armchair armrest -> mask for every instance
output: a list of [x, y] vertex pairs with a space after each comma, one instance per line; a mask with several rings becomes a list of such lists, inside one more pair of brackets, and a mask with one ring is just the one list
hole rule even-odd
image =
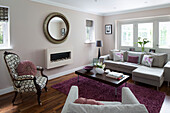
[[108, 55], [100, 56], [99, 60], [101, 61], [99, 62], [104, 62], [104, 60], [109, 60], [109, 53]]
[[78, 100], [78, 87], [76, 86], [72, 86], [66, 100], [61, 113], [66, 113], [68, 108], [69, 103], [71, 103], [75, 101], [77, 98]]
[[33, 80], [34, 78], [34, 76], [32, 75], [21, 75], [23, 76], [19, 76], [15, 77], [15, 80]]
[[136, 97], [134, 95], [128, 87], [123, 87], [122, 90], [122, 104], [140, 104]]
[[169, 61], [165, 64], [164, 69], [164, 78], [165, 76], [164, 80], [169, 82], [170, 80], [170, 61]]
[[39, 66], [36, 66], [37, 70], [41, 71], [42, 69], [43, 71], [43, 67]]

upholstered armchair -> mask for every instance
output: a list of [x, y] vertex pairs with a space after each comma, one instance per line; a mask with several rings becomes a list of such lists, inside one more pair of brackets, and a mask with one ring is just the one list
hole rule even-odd
[[38, 104], [41, 105], [43, 104], [41, 102], [40, 99], [41, 94], [43, 87], [47, 93], [47, 88], [46, 86], [48, 81], [48, 77], [47, 76], [43, 74], [43, 70], [45, 69], [41, 68], [43, 67], [37, 66], [37, 72], [35, 76], [31, 75], [25, 75], [19, 76], [16, 70], [20, 62], [20, 59], [18, 55], [14, 53], [8, 52], [5, 51], [4, 54], [4, 59], [10, 75], [12, 80], [15, 93], [15, 95], [12, 101], [13, 105], [15, 103], [15, 99], [16, 99], [18, 93], [22, 93], [20, 94], [27, 92], [35, 92], [37, 95]]
[[79, 97], [79, 93], [78, 88], [77, 86], [72, 86], [70, 89], [69, 93], [66, 100], [62, 110], [61, 113], [149, 113], [145, 106], [145, 105], [139, 103], [139, 101], [137, 99], [128, 87], [123, 87], [122, 90], [122, 102], [112, 101], [97, 101], [102, 103], [105, 105], [98, 105], [82, 104], [74, 103], [76, 99], [80, 98]]

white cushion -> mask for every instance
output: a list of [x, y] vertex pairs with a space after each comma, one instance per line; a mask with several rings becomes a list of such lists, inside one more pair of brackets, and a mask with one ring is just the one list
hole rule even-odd
[[116, 61], [123, 61], [123, 52], [114, 52], [113, 55], [113, 60]]
[[110, 50], [109, 55], [109, 59], [113, 60], [113, 53], [115, 52], [119, 52], [119, 50]]
[[71, 103], [68, 105], [68, 109], [67, 113], [148, 113], [148, 112], [144, 105], [142, 104], [129, 104], [113, 105], [95, 105], [83, 104], [79, 104]]

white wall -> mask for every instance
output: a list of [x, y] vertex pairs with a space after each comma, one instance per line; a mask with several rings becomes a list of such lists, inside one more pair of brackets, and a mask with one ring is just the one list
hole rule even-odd
[[[86, 19], [90, 19], [94, 20], [96, 27], [95, 32], [96, 36], [96, 40], [98, 39], [102, 39], [103, 37], [103, 18], [104, 17], [91, 14], [75, 11], [53, 6], [32, 2], [29, 0], [1, 0], [0, 3], [2, 5], [11, 7], [10, 8], [10, 25], [11, 45], [13, 46], [13, 50], [9, 50], [16, 53], [21, 57], [21, 60], [30, 60], [35, 63], [35, 65], [45, 66], [45, 51], [43, 51], [47, 48], [54, 48], [73, 47], [73, 63], [69, 65], [61, 67], [48, 70], [45, 70], [45, 72], [48, 76], [66, 71], [75, 68], [88, 64], [92, 62], [92, 59], [97, 57], [97, 49], [95, 45], [96, 44], [86, 44], [84, 43], [85, 39], [85, 25]], [[67, 39], [64, 43], [60, 44], [53, 44], [47, 40], [43, 32], [43, 24], [44, 20], [48, 14], [49, 14], [53, 12], [59, 12], [63, 14], [68, 20], [70, 25], [70, 31]], [[11, 86], [11, 80], [8, 72], [4, 62], [3, 55], [4, 51], [1, 50], [0, 53], [0, 74], [0, 90]]]

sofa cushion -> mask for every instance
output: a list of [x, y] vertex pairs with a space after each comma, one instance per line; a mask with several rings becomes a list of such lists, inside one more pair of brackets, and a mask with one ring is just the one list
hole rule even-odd
[[128, 58], [127, 59], [128, 55], [128, 52], [125, 50], [121, 50], [122, 53], [123, 51], [123, 61], [127, 62]]
[[142, 63], [140, 64], [147, 66], [152, 67], [153, 61], [154, 59], [152, 55], [144, 55], [142, 61]]
[[110, 50], [109, 53], [109, 59], [112, 60], [113, 60], [113, 56], [114, 52], [119, 52], [119, 50]]
[[138, 67], [140, 67], [140, 65], [138, 64], [127, 62], [122, 62], [107, 60], [106, 59], [104, 63], [106, 64], [106, 69], [108, 65], [108, 67], [112, 67], [115, 68], [113, 67], [125, 68], [131, 70], [133, 70], [137, 68]]
[[132, 76], [136, 76], [137, 77], [149, 79], [153, 80], [160, 81], [163, 76], [164, 69], [163, 68], [149, 67], [143, 66], [141, 66], [139, 67], [132, 72]]
[[123, 52], [114, 52], [113, 55], [113, 60], [116, 61], [123, 61]]
[[68, 105], [68, 109], [67, 113], [148, 113], [147, 109], [146, 108], [143, 104], [129, 104], [113, 105], [96, 105], [80, 104], [71, 103]]
[[127, 57], [128, 56], [138, 56], [139, 57], [138, 62], [138, 64], [140, 64], [144, 54], [143, 52], [139, 52], [127, 51], [128, 53]]
[[105, 105], [103, 103], [99, 102], [95, 101], [97, 100], [92, 99], [88, 99], [81, 97], [77, 99], [73, 102], [76, 103], [81, 104], [85, 104], [98, 105]]
[[138, 62], [139, 56], [132, 56], [128, 55], [128, 62], [135, 63], [137, 64]]
[[154, 58], [153, 65], [151, 66], [158, 67], [162, 68], [165, 64], [167, 61], [168, 57], [167, 53], [150, 53], [153, 57]]

